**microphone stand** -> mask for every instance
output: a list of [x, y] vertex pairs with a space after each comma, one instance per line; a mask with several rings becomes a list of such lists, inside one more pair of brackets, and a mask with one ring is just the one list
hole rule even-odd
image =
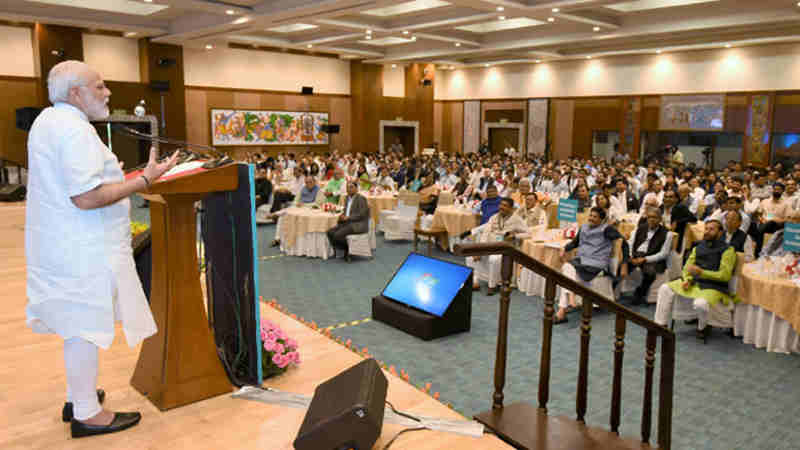
[[[231, 158], [213, 147], [199, 144], [195, 144], [184, 141], [146, 134], [120, 124], [113, 124], [111, 129], [121, 135], [135, 139], [145, 141], [178, 146], [183, 147], [178, 150], [187, 155], [180, 159], [180, 163], [187, 162], [199, 159], [209, 159], [202, 167], [209, 169], [218, 167], [233, 162]], [[131, 169], [130, 171], [140, 170], [146, 167], [146, 163]], [[197, 152], [188, 149], [201, 150]]]

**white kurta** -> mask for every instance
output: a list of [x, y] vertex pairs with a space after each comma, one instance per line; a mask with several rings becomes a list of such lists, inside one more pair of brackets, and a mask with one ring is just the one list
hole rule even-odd
[[116, 156], [104, 145], [84, 113], [69, 104], [58, 103], [40, 113], [30, 132], [28, 142], [29, 177], [27, 200], [25, 239], [27, 267], [27, 322], [35, 332], [59, 334], [62, 338], [81, 337], [103, 348], [108, 348], [114, 339], [114, 320], [121, 320], [128, 345], [133, 346], [156, 332], [156, 326], [136, 272], [132, 253], [129, 216], [130, 201], [125, 199], [105, 207], [81, 211], [69, 198], [89, 191], [102, 184], [124, 181], [124, 176]]

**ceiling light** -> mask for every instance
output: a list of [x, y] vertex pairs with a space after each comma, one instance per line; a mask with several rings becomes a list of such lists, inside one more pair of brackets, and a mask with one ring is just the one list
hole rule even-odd
[[397, 67], [397, 65], [396, 64], [392, 64], [391, 66], [393, 69]]
[[372, 34], [372, 30], [371, 29], [367, 29], [366, 32], [366, 34]]
[[367, 35], [364, 37], [368, 40], [372, 39], [372, 36], [371, 35]]
[[461, 43], [460, 42], [456, 42], [455, 45], [456, 47], [460, 47], [461, 45]]
[[557, 13], [561, 10], [558, 8], [552, 8], [552, 12], [555, 13]]
[[[206, 44], [205, 47], [205, 49], [209, 50], [213, 49], [213, 45], [211, 44]], [[144, 0], [146, 1], [148, 0]]]
[[135, 32], [127, 32], [122, 36], [127, 37], [133, 37], [137, 35], [139, 33]]
[[547, 21], [552, 23], [553, 22], [556, 20], [552, 17], [548, 17]]
[[484, 67], [489, 67], [489, 65], [490, 64], [486, 63], [485, 62]]
[[541, 60], [540, 59], [536, 59], [535, 62], [535, 63], [539, 64], [537, 63], [541, 63]]
[[251, 19], [248, 17], [241, 17], [231, 22], [234, 24], [242, 24], [250, 21]]
[[587, 54], [586, 59], [592, 59], [592, 56], [588, 55]]
[[499, 16], [498, 19], [500, 20], [504, 20], [507, 18], [504, 16]]
[[725, 44], [726, 49], [727, 48], [731, 48], [732, 46], [732, 45], [728, 43], [729, 44]]
[[229, 15], [233, 15], [237, 12], [233, 11], [235, 10], [230, 9], [226, 10], [226, 14]]
[[412, 36], [410, 39], [412, 40], [410, 41], [415, 41], [417, 40], [416, 36]]
[[594, 26], [593, 29], [594, 32], [598, 32], [602, 29], [598, 26]]
[[409, 34], [409, 31], [408, 30], [404, 30], [403, 29], [402, 34], [407, 35]]
[[152, 3], [153, 0], [144, 0], [145, 3]]
[[[495, 9], [499, 12], [500, 12], [504, 11], [504, 7], [503, 6], [499, 6]], [[800, 3], [799, 4], [800, 6]]]
[[660, 49], [656, 51], [657, 54], [661, 54], [662, 53], [662, 49], [661, 51]]
[[455, 67], [451, 65], [450, 67], [449, 65], [449, 68], [450, 70], [454, 70]]
[[311, 44], [307, 44], [307, 48], [311, 48], [314, 46]]

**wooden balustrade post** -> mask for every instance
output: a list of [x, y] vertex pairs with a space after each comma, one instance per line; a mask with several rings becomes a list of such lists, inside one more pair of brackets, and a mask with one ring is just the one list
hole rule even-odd
[[548, 277], [545, 284], [544, 309], [543, 328], [542, 345], [540, 363], [539, 392], [539, 407], [543, 412], [547, 412], [547, 405], [549, 398], [549, 387], [551, 360], [551, 355], [553, 324], [556, 284], [553, 279]]
[[662, 450], [671, 450], [671, 436], [672, 414], [675, 356], [675, 342], [674, 335], [667, 337], [662, 337], [662, 353], [659, 396], [658, 439], [659, 448]]
[[500, 309], [498, 329], [495, 370], [495, 391], [493, 395], [493, 409], [502, 409], [504, 396], [503, 389], [505, 384], [507, 352], [508, 319], [511, 290], [510, 285], [513, 266], [513, 260], [510, 256], [503, 254], [501, 261], [501, 275], [502, 281], [500, 293]]
[[582, 423], [585, 423], [585, 414], [587, 406], [589, 346], [591, 334], [591, 326], [592, 310], [593, 306], [591, 298], [583, 297], [581, 335], [581, 345], [579, 359], [579, 369], [577, 387], [577, 397], [576, 404], [577, 420]]
[[642, 442], [648, 443], [650, 438], [651, 428], [653, 378], [656, 342], [657, 336], [653, 330], [648, 330], [646, 338], [645, 373], [645, 379], [643, 405], [641, 430], [642, 438]]
[[614, 361], [614, 366], [612, 392], [612, 398], [610, 420], [611, 431], [615, 433], [619, 434], [619, 430], [621, 410], [621, 392], [623, 360], [625, 343], [624, 341], [626, 329], [626, 320], [621, 314], [617, 314], [615, 326]]

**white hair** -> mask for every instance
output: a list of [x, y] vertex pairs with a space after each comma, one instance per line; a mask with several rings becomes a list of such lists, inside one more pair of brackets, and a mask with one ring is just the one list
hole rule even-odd
[[69, 60], [56, 64], [50, 71], [47, 78], [48, 92], [50, 102], [54, 104], [57, 102], [69, 102], [69, 92], [71, 88], [84, 85], [86, 82], [86, 74], [91, 70], [89, 66], [81, 61], [73, 60]]

